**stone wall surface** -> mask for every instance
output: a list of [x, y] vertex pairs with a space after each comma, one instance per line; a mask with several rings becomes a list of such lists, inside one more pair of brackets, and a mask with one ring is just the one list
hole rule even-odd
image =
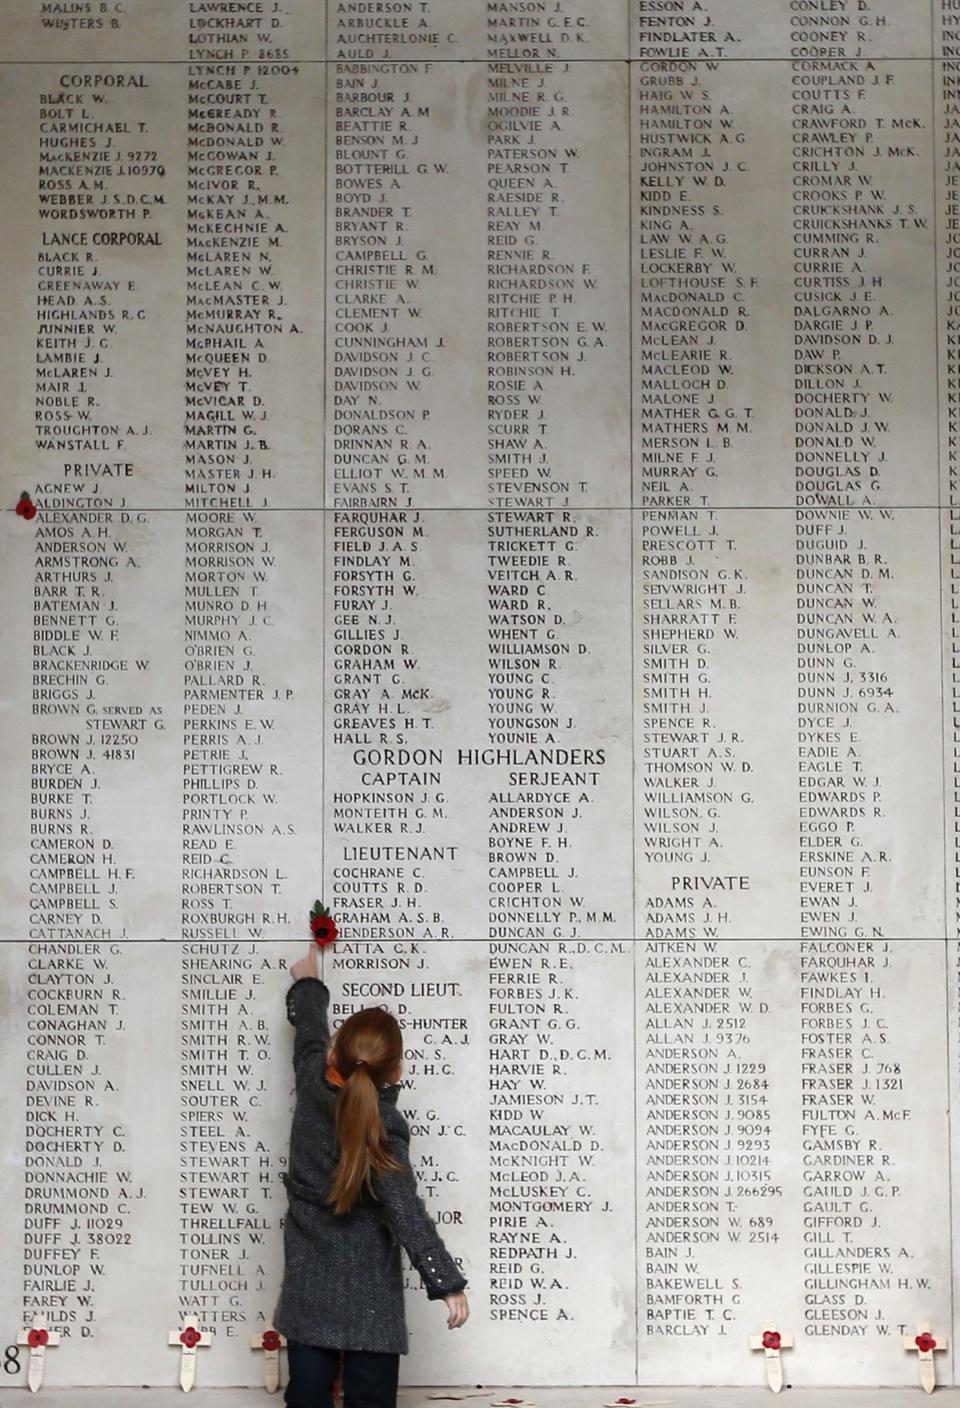
[[787, 1381], [806, 1386], [915, 1385], [918, 1363], [902, 1342], [929, 1321], [940, 1382], [954, 1384], [957, 1086], [960, 1074], [960, 8], [949, 0], [6, 0], [0, 54], [2, 295], [3, 673], [0, 924], [4, 1249], [0, 1299], [5, 1385], [24, 1382], [26, 1350], [12, 1343], [39, 1311], [62, 1337], [44, 1364], [48, 1386], [174, 1385], [178, 1359], [166, 1336], [191, 1312], [214, 1341], [197, 1352], [202, 1385], [257, 1385], [263, 1362], [250, 1345], [276, 1301], [292, 1081], [283, 995], [316, 896], [331, 906], [341, 933], [322, 958], [336, 1024], [357, 1007], [385, 1003], [405, 1025], [407, 1110], [424, 1198], [468, 1277], [473, 1317], [453, 1338], [410, 1274], [408, 1384], [762, 1384], [765, 1363], [749, 1342], [770, 1321], [795, 1340], [782, 1354]]

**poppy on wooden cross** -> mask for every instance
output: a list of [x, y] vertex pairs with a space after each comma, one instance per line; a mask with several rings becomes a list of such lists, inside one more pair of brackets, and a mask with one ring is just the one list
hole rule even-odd
[[17, 1344], [29, 1346], [28, 1387], [31, 1392], [37, 1392], [41, 1387], [43, 1376], [45, 1351], [47, 1347], [56, 1347], [59, 1343], [59, 1334], [48, 1329], [46, 1317], [41, 1311], [33, 1315], [32, 1328], [28, 1331], [21, 1331], [18, 1335]]
[[929, 1322], [923, 1321], [916, 1324], [917, 1333], [913, 1336], [903, 1336], [903, 1345], [906, 1350], [917, 1352], [920, 1371], [921, 1384], [925, 1392], [930, 1393], [935, 1389], [936, 1378], [934, 1354], [938, 1351], [945, 1351], [948, 1346], [947, 1338], [940, 1335], [934, 1336], [930, 1331]]
[[181, 1389], [186, 1393], [193, 1388], [195, 1381], [197, 1348], [211, 1345], [213, 1337], [211, 1333], [199, 1330], [196, 1321], [196, 1316], [190, 1315], [184, 1317], [181, 1329], [170, 1331], [168, 1335], [168, 1344], [179, 1345], [181, 1349], [180, 1378]]
[[287, 1343], [286, 1339], [268, 1323], [265, 1328], [251, 1335], [250, 1340], [251, 1349], [264, 1351], [264, 1388], [269, 1393], [277, 1393], [280, 1383], [280, 1351]]
[[783, 1386], [783, 1376], [780, 1349], [793, 1347], [793, 1337], [788, 1333], [779, 1331], [775, 1322], [764, 1321], [762, 1334], [749, 1337], [751, 1350], [764, 1349], [768, 1385], [773, 1392], [779, 1393]]

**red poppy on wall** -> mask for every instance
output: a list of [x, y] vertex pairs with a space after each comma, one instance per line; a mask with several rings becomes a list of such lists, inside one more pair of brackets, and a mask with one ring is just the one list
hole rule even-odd
[[762, 1343], [765, 1349], [779, 1349], [781, 1346], [781, 1336], [779, 1331], [764, 1331]]
[[336, 939], [338, 932], [337, 926], [330, 913], [329, 908], [323, 905], [320, 900], [316, 900], [310, 912], [310, 926], [315, 942], [322, 947], [332, 943]]
[[37, 507], [31, 500], [29, 492], [23, 490], [17, 503], [15, 511], [18, 515], [31, 520], [37, 514]]
[[47, 1329], [33, 1328], [28, 1332], [28, 1344], [30, 1348], [36, 1348], [44, 1346], [48, 1343], [49, 1336]]
[[275, 1330], [268, 1330], [263, 1333], [262, 1343], [264, 1350], [276, 1350], [280, 1348], [281, 1340], [279, 1333]]
[[194, 1327], [189, 1326], [182, 1331], [179, 1337], [182, 1343], [189, 1348], [193, 1348], [200, 1342], [201, 1336], [200, 1332]]
[[916, 1336], [915, 1341], [920, 1352], [926, 1352], [935, 1348], [937, 1342], [934, 1336], [928, 1332], [922, 1332]]

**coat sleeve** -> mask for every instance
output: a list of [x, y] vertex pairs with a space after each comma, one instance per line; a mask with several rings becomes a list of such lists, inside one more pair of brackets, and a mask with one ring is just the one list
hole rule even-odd
[[409, 1129], [404, 1119], [394, 1116], [388, 1127], [388, 1139], [391, 1152], [401, 1165], [399, 1170], [373, 1170], [372, 1180], [376, 1195], [381, 1198], [383, 1214], [420, 1277], [429, 1300], [439, 1299], [465, 1288], [468, 1283], [456, 1262], [444, 1244], [433, 1220], [417, 1190], [416, 1176], [409, 1162]]
[[318, 978], [306, 977], [296, 980], [287, 991], [286, 1002], [287, 1018], [295, 1027], [293, 1065], [298, 1080], [319, 1062], [321, 1071], [326, 1068], [326, 1055], [329, 1038], [329, 990], [324, 982]]

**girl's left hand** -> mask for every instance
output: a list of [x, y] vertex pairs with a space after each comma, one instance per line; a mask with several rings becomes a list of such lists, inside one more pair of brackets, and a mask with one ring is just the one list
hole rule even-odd
[[296, 981], [301, 978], [312, 977], [316, 978], [318, 974], [315, 956], [315, 946], [311, 943], [306, 957], [298, 960], [288, 967], [292, 979]]

